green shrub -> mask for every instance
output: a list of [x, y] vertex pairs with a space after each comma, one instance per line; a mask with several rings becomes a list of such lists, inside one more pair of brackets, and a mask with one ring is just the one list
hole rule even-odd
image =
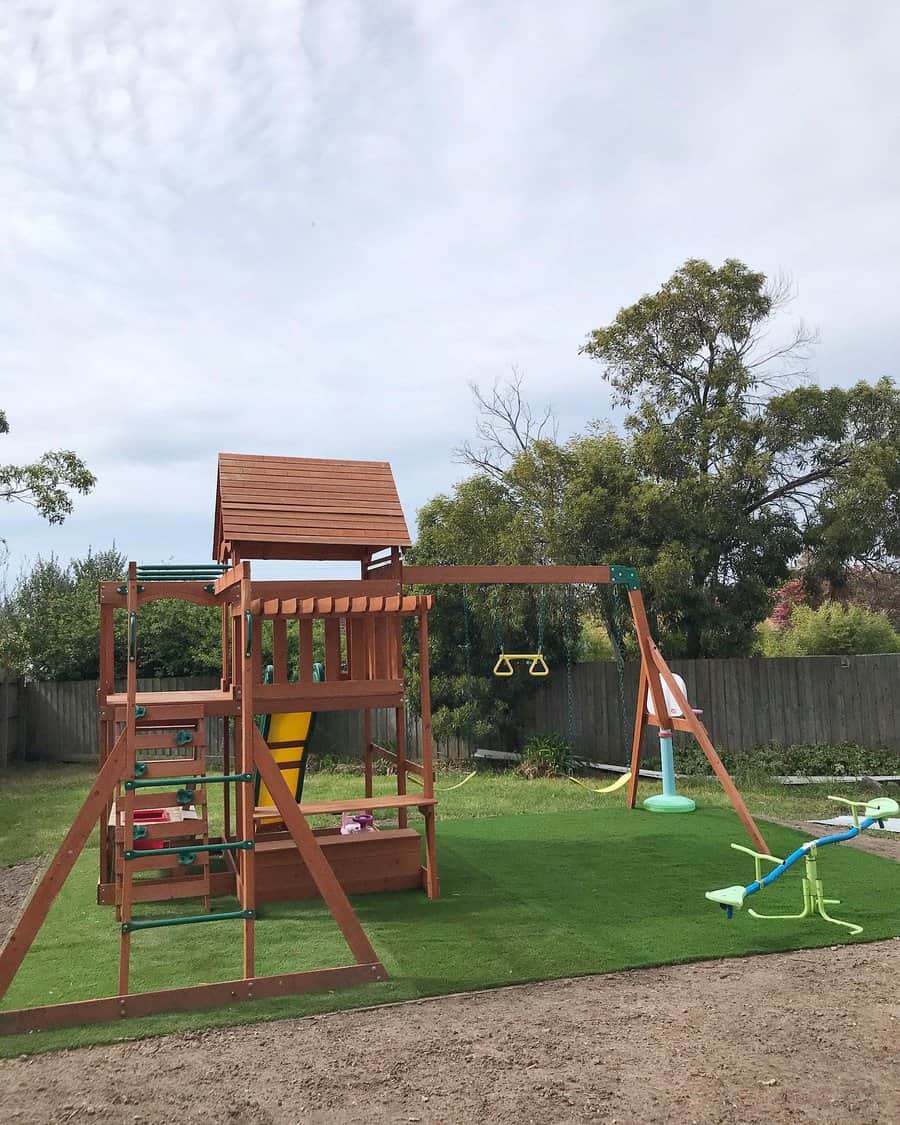
[[570, 742], [562, 736], [557, 734], [533, 735], [525, 745], [516, 771], [527, 778], [545, 777], [571, 773], [574, 767], [574, 748]]
[[[859, 776], [893, 774], [900, 773], [900, 756], [896, 751], [885, 748], [865, 747], [853, 742], [835, 744], [821, 743], [805, 743], [786, 746], [773, 743], [746, 751], [734, 752], [724, 748], [717, 749], [726, 768], [733, 776]], [[698, 745], [691, 740], [675, 746], [675, 764], [677, 772], [692, 775], [710, 775], [712, 770], [706, 757]]]
[[852, 655], [900, 652], [900, 635], [894, 630], [885, 614], [876, 613], [859, 606], [844, 606], [839, 603], [828, 602], [816, 609], [801, 605], [795, 606], [788, 626], [783, 629], [766, 622], [759, 627], [758, 644], [761, 654], [768, 657], [779, 657], [829, 655]]

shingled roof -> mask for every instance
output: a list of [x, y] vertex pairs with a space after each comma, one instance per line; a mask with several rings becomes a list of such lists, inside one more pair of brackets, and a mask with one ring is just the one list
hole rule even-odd
[[232, 454], [219, 454], [213, 556], [223, 562], [228, 557], [290, 559], [360, 559], [368, 552], [394, 546], [409, 546], [411, 542], [390, 465], [386, 462], [353, 461]]

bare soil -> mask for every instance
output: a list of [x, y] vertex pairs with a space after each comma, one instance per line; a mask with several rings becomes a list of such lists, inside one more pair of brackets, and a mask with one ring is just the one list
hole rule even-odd
[[5, 940], [7, 935], [17, 920], [22, 906], [41, 867], [38, 862], [28, 862], [0, 869], [0, 946]]
[[[900, 939], [882, 942], [556, 981], [400, 1005], [22, 1058], [0, 1063], [0, 1121], [7, 1125], [52, 1125], [89, 1120], [118, 1125], [286, 1125], [343, 1122], [495, 1122], [501, 1125], [561, 1122], [706, 1123], [860, 1125], [900, 1121]], [[25, 864], [1, 874], [3, 910], [14, 895], [10, 879], [26, 894], [35, 868]], [[898, 858], [900, 839], [867, 837], [858, 844]]]

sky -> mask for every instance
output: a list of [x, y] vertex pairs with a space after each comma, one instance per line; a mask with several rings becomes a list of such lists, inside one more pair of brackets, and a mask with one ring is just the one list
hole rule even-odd
[[5, 0], [0, 7], [0, 398], [13, 430], [0, 441], [0, 462], [23, 462], [53, 448], [74, 448], [99, 479], [62, 527], [50, 526], [22, 504], [0, 506], [10, 576], [38, 554], [67, 558], [112, 544], [141, 562], [209, 559], [218, 451], [390, 460], [411, 529], [417, 508], [464, 475], [452, 449], [474, 433], [470, 381], [488, 387], [517, 365], [533, 403], [553, 403], [563, 437], [613, 413], [599, 367], [577, 353], [587, 333], [666, 279], [687, 257], [738, 258], [769, 274], [789, 272], [798, 291], [792, 312], [820, 330], [810, 374], [824, 385], [898, 374], [897, 262], [900, 249], [900, 7], [883, 2], [693, 3], [642, 0], [375, 0]]

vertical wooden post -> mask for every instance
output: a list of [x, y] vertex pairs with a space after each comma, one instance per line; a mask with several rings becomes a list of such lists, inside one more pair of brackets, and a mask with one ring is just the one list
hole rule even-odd
[[[434, 798], [434, 775], [429, 656], [429, 639], [427, 609], [423, 604], [419, 609], [418, 632], [420, 688], [421, 736], [421, 758], [423, 770], [424, 796], [430, 799]], [[437, 868], [435, 821], [436, 811], [434, 803], [423, 808], [425, 824], [426, 890], [428, 897], [432, 899], [439, 897], [439, 882]]]
[[373, 775], [371, 742], [372, 744], [372, 725], [371, 710], [366, 708], [363, 713], [364, 741], [364, 770], [365, 796], [368, 798], [373, 796]]
[[[241, 611], [240, 624], [242, 679], [241, 712], [240, 716], [242, 761], [241, 772], [255, 774], [254, 732], [255, 728], [254, 701], [255, 685], [253, 676], [254, 646], [260, 648], [259, 618], [255, 622], [250, 612], [252, 590], [249, 563], [242, 562], [243, 571], [240, 583]], [[255, 881], [254, 850], [240, 850], [241, 888], [241, 909], [255, 911]], [[242, 791], [240, 835], [243, 840], [254, 840], [254, 802], [251, 789], [244, 783], [239, 783]], [[255, 921], [252, 917], [244, 920], [243, 961], [243, 975], [248, 979], [255, 975]]]
[[[136, 752], [137, 639], [137, 564], [133, 561], [128, 565], [127, 588], [127, 680], [126, 691], [127, 703], [125, 729], [125, 778], [135, 777]], [[133, 879], [128, 861], [124, 859], [124, 852], [134, 849], [134, 790], [121, 788], [116, 804], [116, 820], [122, 812], [123, 834], [120, 857], [122, 872], [120, 915], [123, 924], [132, 920]], [[127, 994], [129, 985], [130, 943], [130, 933], [123, 928], [120, 936], [119, 995]]]
[[[396, 747], [397, 792], [400, 796], [407, 794], [406, 751], [406, 722], [405, 705], [401, 700], [401, 705], [395, 709]], [[404, 828], [408, 827], [408, 811], [404, 806], [398, 809], [398, 828]]]
[[[107, 696], [114, 691], [115, 662], [114, 637], [114, 610], [111, 605], [101, 604], [100, 609], [98, 709], [105, 709]], [[99, 820], [99, 847], [100, 881], [105, 882], [115, 875], [111, 862], [108, 821], [112, 808], [111, 799], [102, 810]], [[115, 722], [100, 716], [98, 724], [99, 752], [99, 767], [103, 766], [112, 748], [114, 741]]]

